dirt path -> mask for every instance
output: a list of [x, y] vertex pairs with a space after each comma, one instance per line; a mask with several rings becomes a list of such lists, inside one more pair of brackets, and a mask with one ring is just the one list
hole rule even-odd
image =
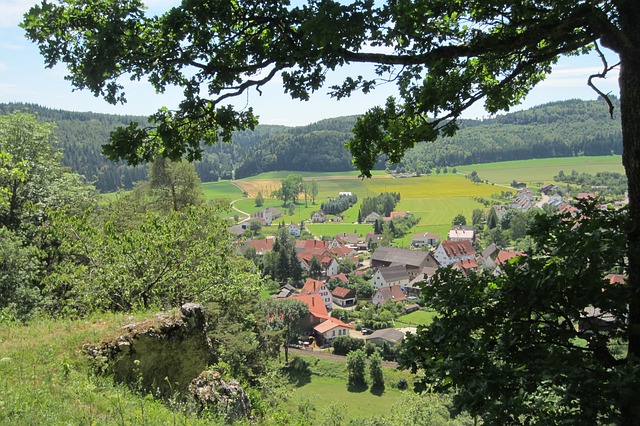
[[[289, 348], [290, 355], [294, 355], [314, 357], [324, 359], [341, 362], [346, 362], [346, 356], [335, 355], [326, 352], [311, 350], [303, 350], [299, 349]], [[382, 361], [382, 365], [386, 367], [393, 368], [397, 368], [398, 366], [397, 362], [387, 361]]]

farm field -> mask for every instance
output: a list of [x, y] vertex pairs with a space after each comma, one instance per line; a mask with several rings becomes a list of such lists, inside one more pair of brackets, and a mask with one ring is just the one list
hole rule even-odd
[[[344, 221], [340, 223], [311, 224], [309, 220], [312, 213], [320, 208], [321, 202], [342, 192], [352, 192], [358, 195], [359, 199], [375, 196], [382, 192], [398, 192], [402, 195], [396, 211], [409, 211], [420, 218], [420, 222], [412, 231], [413, 233], [426, 232], [433, 232], [442, 236], [449, 230], [452, 218], [460, 212], [470, 219], [473, 209], [484, 207], [474, 197], [488, 198], [492, 195], [509, 189], [487, 184], [476, 184], [466, 179], [461, 175], [447, 174], [409, 178], [394, 178], [375, 176], [370, 179], [354, 179], [354, 174], [340, 175], [321, 175], [313, 179], [317, 182], [319, 193], [316, 206], [310, 203], [305, 207], [304, 201], [299, 201], [292, 216], [283, 206], [280, 200], [267, 199], [261, 208], [255, 207], [255, 199], [248, 198], [237, 201], [234, 205], [240, 210], [253, 213], [270, 206], [280, 209], [286, 215], [277, 222], [283, 221], [287, 224], [294, 222], [299, 223], [304, 220], [307, 228], [316, 236], [326, 235], [330, 236], [345, 232], [357, 232], [360, 236], [372, 231], [372, 225], [356, 224], [360, 202], [355, 205], [344, 213]], [[247, 181], [241, 180], [234, 182], [248, 192], [260, 187], [264, 195], [268, 188], [279, 188], [281, 178], [251, 180], [252, 184], [259, 182], [261, 186], [246, 186]], [[407, 234], [403, 239], [397, 240], [395, 245], [408, 247], [412, 236]]]
[[607, 156], [557, 158], [515, 161], [469, 165], [456, 167], [458, 173], [468, 174], [472, 171], [476, 171], [481, 178], [497, 184], [508, 185], [514, 180], [534, 184], [553, 183], [553, 178], [561, 169], [567, 174], [573, 170], [593, 174], [604, 171], [624, 173], [621, 156], [617, 155]]
[[217, 182], [207, 182], [202, 184], [202, 189], [207, 200], [216, 199], [226, 199], [233, 200], [244, 197], [244, 195], [242, 190], [232, 183], [228, 181], [219, 181]]

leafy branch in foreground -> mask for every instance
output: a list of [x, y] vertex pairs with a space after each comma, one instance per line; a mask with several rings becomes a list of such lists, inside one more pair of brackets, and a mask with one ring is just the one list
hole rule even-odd
[[581, 203], [581, 215], [556, 217], [539, 215], [530, 233], [535, 242], [535, 249], [505, 266], [503, 275], [479, 274], [465, 277], [451, 268], [439, 273], [434, 283], [423, 288], [424, 298], [438, 313], [433, 323], [407, 338], [402, 355], [402, 365], [425, 374], [417, 388], [456, 393], [454, 401], [458, 408], [480, 416], [490, 424], [596, 424], [621, 421], [625, 416], [639, 417], [638, 406], [634, 401], [639, 389], [640, 365], [619, 349], [625, 344], [628, 328], [628, 285], [613, 283], [609, 273], [622, 272], [625, 267], [625, 228], [628, 218], [626, 211], [601, 210], [594, 204]]

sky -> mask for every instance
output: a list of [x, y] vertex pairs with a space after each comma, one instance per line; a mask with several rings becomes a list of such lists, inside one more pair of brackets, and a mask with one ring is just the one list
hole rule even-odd
[[[126, 82], [125, 87], [128, 101], [125, 105], [112, 105], [88, 92], [74, 90], [64, 78], [67, 69], [63, 66], [46, 69], [37, 47], [26, 39], [23, 31], [18, 25], [29, 8], [39, 2], [35, 0], [0, 0], [0, 103], [17, 102], [32, 103], [55, 109], [75, 111], [148, 116], [161, 107], [175, 108], [181, 99], [180, 89], [171, 89], [162, 94], [156, 94], [153, 88], [145, 82]], [[310, 101], [293, 100], [283, 92], [280, 79], [276, 78], [263, 87], [261, 96], [255, 91], [233, 102], [238, 109], [251, 105], [263, 124], [278, 124], [290, 126], [304, 125], [327, 118], [365, 113], [371, 107], [384, 104], [385, 99], [395, 92], [391, 85], [380, 88], [367, 95], [357, 94], [349, 98], [337, 101], [328, 97], [326, 89], [313, 94]], [[522, 104], [512, 110], [524, 109], [553, 101], [571, 99], [597, 99], [597, 94], [586, 84], [588, 75], [602, 71], [602, 64], [596, 55], [562, 58], [550, 76], [533, 90]], [[596, 80], [599, 89], [606, 93], [618, 95], [617, 74], [612, 72], [606, 80]], [[465, 118], [479, 118], [490, 117], [478, 103], [465, 113]], [[327, 86], [339, 83], [346, 74], [344, 70], [329, 75]], [[152, 0], [145, 3], [152, 8], [166, 8], [172, 0]], [[614, 64], [618, 60], [612, 56], [608, 61]]]

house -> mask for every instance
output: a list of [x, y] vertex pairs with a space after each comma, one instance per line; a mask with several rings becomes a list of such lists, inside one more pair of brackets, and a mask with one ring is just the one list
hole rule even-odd
[[394, 302], [406, 302], [406, 297], [400, 286], [396, 286], [386, 287], [382, 287], [376, 291], [372, 299], [373, 304], [379, 307], [385, 303], [390, 300]]
[[411, 240], [411, 245], [414, 247], [422, 247], [424, 246], [437, 247], [440, 242], [440, 238], [438, 234], [428, 232], [424, 232], [426, 233], [414, 234]]
[[399, 286], [403, 287], [410, 283], [410, 278], [404, 265], [396, 265], [377, 269], [373, 275], [371, 283], [375, 290], [382, 287]]
[[338, 262], [328, 250], [318, 249], [308, 249], [301, 252], [298, 252], [297, 255], [301, 263], [302, 268], [307, 271], [309, 270], [309, 265], [313, 257], [315, 257], [319, 260], [322, 267], [323, 273], [326, 277], [338, 274]]
[[335, 338], [343, 336], [349, 336], [349, 332], [353, 327], [335, 318], [329, 317], [328, 319], [313, 328], [314, 334], [318, 343], [322, 345], [327, 345], [332, 343]]
[[473, 242], [475, 238], [475, 231], [473, 227], [467, 226], [458, 225], [449, 231], [448, 235], [448, 239], [454, 241], [460, 241], [467, 240]]
[[357, 298], [355, 290], [342, 287], [339, 286], [334, 288], [332, 292], [333, 302], [337, 305], [342, 307], [346, 307], [353, 306], [357, 304]]
[[357, 245], [360, 241], [358, 234], [354, 232], [355, 233], [345, 233], [337, 234], [334, 239], [339, 241], [344, 245]]
[[458, 261], [452, 267], [461, 271], [464, 276], [469, 276], [473, 272], [479, 270], [479, 266], [477, 261], [474, 257], [473, 259], [466, 259]]
[[311, 216], [311, 222], [314, 223], [323, 223], [327, 220], [327, 216], [323, 210], [318, 210], [314, 212], [313, 212]]
[[330, 276], [327, 277], [328, 280], [336, 278], [340, 280], [344, 283], [347, 283], [349, 279], [348, 278], [345, 273], [338, 273], [338, 274]]
[[394, 265], [404, 265], [409, 276], [412, 279], [421, 271], [423, 267], [428, 266], [437, 268], [439, 264], [435, 257], [430, 252], [418, 250], [412, 250], [390, 247], [379, 247], [372, 253], [371, 260], [371, 266], [378, 268], [386, 267]]
[[405, 336], [403, 332], [392, 328], [377, 330], [367, 337], [366, 340], [377, 345], [382, 346], [385, 342], [393, 346], [403, 341]]
[[241, 252], [244, 254], [249, 247], [255, 248], [257, 254], [260, 258], [265, 254], [263, 253], [269, 252], [273, 250], [273, 245], [275, 238], [273, 237], [268, 237], [264, 239], [247, 241], [242, 247]]
[[381, 219], [381, 217], [378, 213], [374, 212], [371, 213], [365, 217], [364, 222], [367, 223], [373, 223]]
[[291, 300], [298, 300], [308, 305], [309, 311], [309, 316], [301, 321], [300, 328], [309, 332], [316, 326], [330, 318], [326, 307], [319, 294], [312, 294], [310, 295], [299, 295], [290, 297]]
[[313, 295], [316, 294], [320, 296], [328, 312], [332, 309], [333, 302], [333, 298], [331, 293], [328, 288], [324, 282], [315, 280], [308, 277], [299, 294], [301, 296]]
[[278, 218], [282, 217], [283, 213], [279, 210], [272, 207], [267, 208], [251, 215], [251, 218], [255, 218], [263, 220], [266, 226], [270, 226], [273, 221]]
[[287, 298], [293, 295], [296, 291], [295, 287], [294, 287], [289, 284], [285, 284], [287, 285], [282, 286], [279, 293], [271, 296], [273, 298], [279, 299], [282, 298]]
[[408, 283], [405, 287], [405, 295], [408, 300], [414, 300], [418, 298], [420, 294], [425, 283], [429, 283], [437, 271], [438, 268], [430, 267], [424, 267], [417, 276]]
[[293, 236], [297, 238], [300, 237], [301, 233], [301, 227], [294, 222], [293, 222], [288, 226], [287, 231], [288, 233]]
[[459, 261], [475, 259], [476, 252], [469, 240], [458, 241], [444, 240], [438, 247], [434, 253], [434, 256], [438, 263], [444, 267], [452, 265]]
[[339, 192], [338, 197], [345, 196], [351, 196], [353, 195], [352, 192]]

